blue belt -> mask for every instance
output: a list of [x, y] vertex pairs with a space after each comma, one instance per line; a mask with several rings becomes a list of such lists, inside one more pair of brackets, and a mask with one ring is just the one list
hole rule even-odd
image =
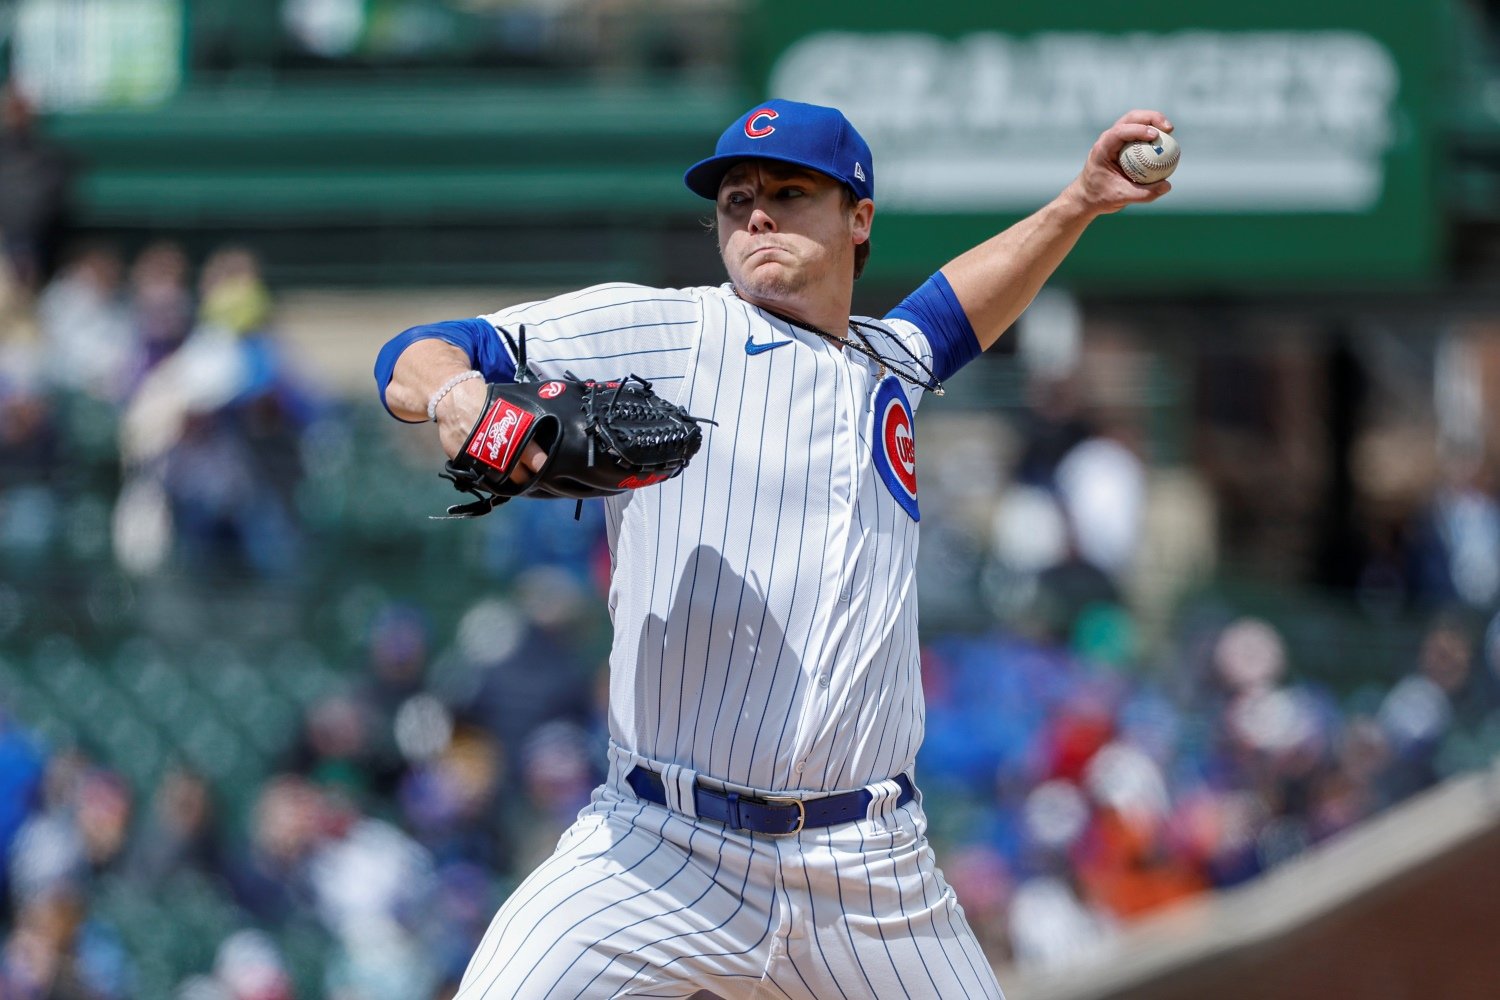
[[[756, 797], [712, 790], [695, 783], [693, 794], [697, 817], [714, 820], [734, 829], [777, 836], [787, 836], [799, 833], [802, 829], [832, 826], [864, 819], [875, 794], [865, 789], [808, 799], [776, 796]], [[662, 805], [668, 805], [662, 777], [658, 773], [637, 765], [626, 776], [626, 781], [640, 798]], [[901, 790], [895, 807], [904, 806], [914, 799], [914, 788], [905, 774], [899, 774], [893, 780]]]

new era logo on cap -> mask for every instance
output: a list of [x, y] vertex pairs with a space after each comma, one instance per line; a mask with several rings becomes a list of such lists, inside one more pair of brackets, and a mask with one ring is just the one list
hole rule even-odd
[[873, 161], [868, 145], [840, 110], [829, 107], [775, 99], [764, 102], [744, 114], [721, 135], [714, 155], [692, 166], [683, 177], [688, 188], [704, 198], [717, 199], [719, 184], [732, 165], [747, 159], [768, 159], [803, 166], [828, 175], [850, 187], [858, 198], [874, 198]]

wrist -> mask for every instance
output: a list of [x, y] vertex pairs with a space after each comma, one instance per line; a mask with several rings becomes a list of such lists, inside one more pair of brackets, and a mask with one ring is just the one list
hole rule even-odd
[[1064, 223], [1073, 222], [1086, 225], [1102, 213], [1085, 188], [1082, 177], [1074, 179], [1054, 200], [1053, 206]]
[[484, 378], [483, 373], [477, 370], [470, 370], [453, 375], [429, 397], [426, 410], [428, 420], [434, 422], [438, 420], [437, 410], [440, 403], [459, 385], [467, 381]]

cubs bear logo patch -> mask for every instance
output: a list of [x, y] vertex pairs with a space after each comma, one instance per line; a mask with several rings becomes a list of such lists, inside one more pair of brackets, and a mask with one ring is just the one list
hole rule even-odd
[[874, 400], [872, 445], [876, 470], [895, 499], [914, 521], [920, 521], [918, 501], [916, 459], [913, 412], [897, 377], [886, 378], [877, 389]]

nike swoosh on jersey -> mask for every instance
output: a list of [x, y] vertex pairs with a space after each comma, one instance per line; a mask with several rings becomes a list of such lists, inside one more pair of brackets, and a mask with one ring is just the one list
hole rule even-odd
[[758, 344], [753, 341], [753, 335], [748, 335], [745, 345], [746, 354], [751, 356], [756, 355], [784, 346], [792, 342], [790, 340], [776, 341]]

